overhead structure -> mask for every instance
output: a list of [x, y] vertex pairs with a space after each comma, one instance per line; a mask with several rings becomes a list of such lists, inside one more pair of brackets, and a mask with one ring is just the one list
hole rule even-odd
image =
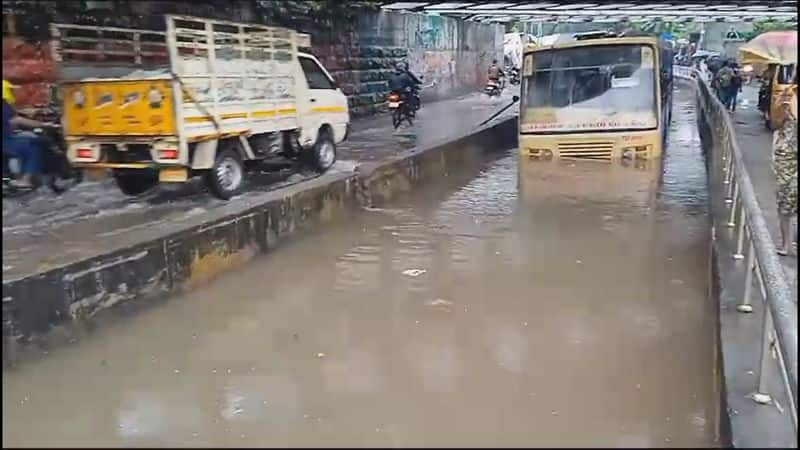
[[495, 1], [464, 1], [460, 2], [452, 1], [383, 1], [381, 7], [387, 10], [402, 10], [449, 16], [472, 21], [493, 22], [521, 21], [526, 22], [618, 22], [622, 21], [709, 22], [747, 22], [757, 20], [770, 20], [797, 21], [797, 2], [790, 0], [770, 0], [696, 1], [692, 0], [652, 1], [631, 0], [626, 2], [612, 1], [578, 2], [563, 0], [536, 2], [521, 0]]

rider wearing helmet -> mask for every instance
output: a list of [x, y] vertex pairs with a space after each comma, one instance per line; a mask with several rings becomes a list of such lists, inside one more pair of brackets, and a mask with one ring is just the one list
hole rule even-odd
[[398, 62], [395, 66], [395, 71], [389, 80], [390, 90], [400, 93], [406, 101], [412, 100], [410, 94], [422, 82], [412, 74], [408, 69], [407, 65], [403, 62]]

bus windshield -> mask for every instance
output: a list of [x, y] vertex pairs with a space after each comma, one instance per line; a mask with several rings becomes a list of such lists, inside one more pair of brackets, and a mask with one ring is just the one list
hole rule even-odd
[[527, 55], [533, 61], [526, 61], [521, 110], [521, 131], [530, 133], [577, 132], [654, 129], [658, 125], [654, 51], [651, 46], [639, 44], [618, 44], [614, 45], [586, 46], [536, 51]]

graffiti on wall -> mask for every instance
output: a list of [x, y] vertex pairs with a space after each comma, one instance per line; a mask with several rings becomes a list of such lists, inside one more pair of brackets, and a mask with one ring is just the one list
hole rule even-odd
[[420, 49], [409, 52], [409, 67], [412, 72], [419, 76], [423, 76], [423, 84], [430, 89], [441, 89], [451, 87], [455, 79], [456, 69], [456, 57], [455, 52], [448, 50], [441, 51]]

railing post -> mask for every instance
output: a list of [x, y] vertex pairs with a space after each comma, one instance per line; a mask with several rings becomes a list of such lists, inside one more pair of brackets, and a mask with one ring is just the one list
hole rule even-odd
[[766, 375], [769, 368], [772, 349], [773, 344], [770, 331], [772, 327], [772, 318], [768, 306], [764, 311], [762, 334], [762, 342], [760, 360], [760, 366], [758, 376], [756, 391], [750, 396], [754, 401], [760, 404], [771, 404], [772, 398], [767, 391], [766, 380]]
[[744, 205], [740, 205], [739, 198], [739, 188], [738, 183], [734, 179], [733, 186], [734, 184], [732, 203], [729, 218], [727, 225], [729, 228], [733, 228], [736, 224], [735, 219], [735, 215], [738, 207]]
[[725, 204], [731, 204], [732, 200], [733, 183], [736, 169], [734, 164], [730, 159], [730, 165], [729, 169], [726, 173], [723, 183], [727, 186], [725, 198]]
[[742, 301], [742, 303], [737, 306], [737, 311], [744, 313], [752, 313], [753, 308], [750, 302], [750, 298], [752, 291], [753, 277], [753, 273], [755, 269], [755, 252], [753, 243], [751, 239], [749, 246], [746, 264], [746, 273], [744, 285], [744, 291]]
[[745, 234], [746, 229], [747, 225], [747, 218], [745, 210], [743, 203], [739, 210], [739, 227], [737, 239], [737, 245], [735, 253], [732, 255], [733, 259], [738, 260], [743, 259], [744, 255], [742, 254]]

